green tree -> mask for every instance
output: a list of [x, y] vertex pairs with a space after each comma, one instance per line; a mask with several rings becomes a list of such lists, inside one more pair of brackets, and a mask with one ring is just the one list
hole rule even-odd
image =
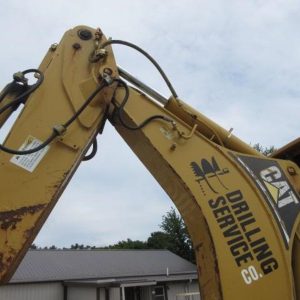
[[38, 248], [38, 246], [37, 245], [33, 243], [33, 245], [32, 243], [29, 249], [37, 250]]
[[257, 143], [252, 146], [254, 149], [267, 156], [271, 155], [275, 150], [276, 152], [276, 148], [274, 146], [264, 147], [258, 143]]
[[70, 248], [70, 249], [75, 250], [82, 249], [83, 247], [83, 245], [79, 245], [78, 243], [73, 244], [75, 245], [72, 244]]
[[169, 244], [167, 247], [167, 249], [180, 256], [192, 262], [195, 262], [195, 257], [191, 239], [189, 235], [185, 224], [181, 216], [176, 212], [173, 207], [163, 218], [162, 222], [160, 226], [164, 233], [168, 236], [168, 240]]
[[121, 241], [120, 241], [116, 244], [108, 246], [107, 248], [112, 249], [146, 249], [147, 247], [147, 243], [143, 241], [138, 240], [134, 240], [129, 239]]
[[147, 247], [151, 249], [169, 249], [171, 246], [171, 241], [169, 236], [167, 233], [160, 231], [155, 231], [157, 232], [152, 232], [150, 236], [147, 241]]

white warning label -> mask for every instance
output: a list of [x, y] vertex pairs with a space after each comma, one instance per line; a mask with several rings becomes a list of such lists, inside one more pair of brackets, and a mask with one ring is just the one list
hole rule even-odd
[[[11, 158], [10, 162], [30, 172], [33, 172], [50, 148], [49, 146], [45, 146], [44, 148], [38, 151], [31, 154], [25, 155], [15, 155]], [[41, 141], [31, 136], [29, 136], [18, 150], [21, 151], [30, 150], [35, 148], [41, 145], [42, 143]]]

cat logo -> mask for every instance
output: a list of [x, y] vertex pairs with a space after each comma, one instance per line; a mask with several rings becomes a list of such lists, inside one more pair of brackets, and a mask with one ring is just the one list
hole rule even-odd
[[221, 169], [218, 164], [215, 158], [216, 157], [212, 157], [210, 161], [206, 159], [202, 159], [200, 165], [199, 165], [195, 162], [191, 162], [190, 166], [191, 166], [194, 173], [197, 178], [196, 180], [199, 184], [202, 192], [205, 196], [205, 189], [202, 183], [206, 182], [206, 184], [213, 193], [218, 194], [217, 190], [221, 188], [223, 190], [229, 190], [226, 186], [222, 181], [220, 177], [221, 176], [226, 174], [230, 171], [226, 168]]
[[263, 198], [269, 206], [270, 212], [272, 212], [281, 232], [286, 248], [289, 249], [289, 241], [293, 231], [297, 219], [300, 212], [300, 198], [294, 190], [288, 179], [278, 163], [274, 160], [254, 157], [242, 155], [236, 156], [233, 153], [232, 156], [236, 158], [237, 161], [245, 170], [261, 192]]
[[297, 197], [291, 189], [289, 184], [285, 181], [279, 168], [275, 166], [270, 166], [269, 168], [265, 169], [260, 172], [260, 176], [262, 179], [265, 185], [279, 209], [291, 203], [299, 204]]

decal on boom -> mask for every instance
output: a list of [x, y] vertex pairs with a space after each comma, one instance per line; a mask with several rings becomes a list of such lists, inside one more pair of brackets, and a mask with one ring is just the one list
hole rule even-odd
[[290, 240], [292, 230], [298, 214], [300, 210], [300, 200], [299, 198], [293, 189], [287, 178], [277, 162], [273, 160], [257, 158], [240, 155], [234, 157], [250, 176], [251, 178], [262, 193], [266, 201], [271, 208], [271, 210], [278, 224], [287, 248]]

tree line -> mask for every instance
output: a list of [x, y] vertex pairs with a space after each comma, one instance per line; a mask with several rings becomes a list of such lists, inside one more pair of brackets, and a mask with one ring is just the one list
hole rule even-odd
[[115, 244], [103, 247], [99, 247], [75, 243], [68, 248], [64, 247], [60, 248], [53, 245], [49, 247], [40, 247], [34, 244], [31, 245], [30, 249], [47, 250], [65, 250], [70, 249], [74, 250], [103, 249], [166, 249], [192, 262], [195, 262], [195, 258], [191, 240], [184, 222], [181, 216], [177, 213], [175, 209], [171, 208], [162, 218], [162, 222], [159, 226], [161, 230], [153, 232], [150, 235], [145, 241], [128, 239], [120, 241]]

